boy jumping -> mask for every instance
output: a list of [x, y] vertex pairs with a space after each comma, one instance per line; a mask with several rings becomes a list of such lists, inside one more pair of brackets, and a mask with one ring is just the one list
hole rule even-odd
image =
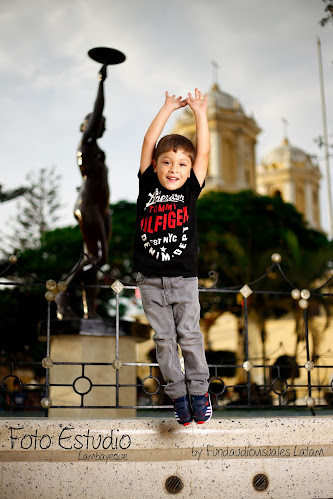
[[[134, 267], [137, 272], [137, 281], [141, 294], [144, 311], [155, 333], [153, 337], [156, 344], [157, 358], [162, 375], [166, 383], [165, 392], [173, 401], [177, 421], [186, 427], [193, 420], [200, 425], [209, 420], [212, 414], [212, 410], [208, 389], [209, 372], [205, 356], [203, 340], [199, 325], [200, 311], [196, 258], [198, 252], [196, 210], [197, 199], [203, 187], [207, 170], [210, 148], [207, 114], [207, 95], [203, 96], [196, 88], [194, 97], [189, 93], [187, 99], [171, 96], [166, 91], [164, 104], [150, 125], [144, 139], [142, 148], [139, 177], [139, 194], [137, 202], [137, 214], [134, 250]], [[183, 136], [175, 134], [165, 136], [156, 144], [171, 113], [187, 105], [194, 111], [196, 125], [196, 149], [190, 140]], [[185, 365], [185, 376], [182, 371], [178, 353], [178, 344], [180, 345]]]

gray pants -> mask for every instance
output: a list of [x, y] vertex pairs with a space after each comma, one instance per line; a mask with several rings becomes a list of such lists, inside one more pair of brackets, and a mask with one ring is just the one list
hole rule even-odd
[[[200, 309], [197, 277], [184, 278], [180, 277], [147, 277], [138, 272], [137, 283], [140, 290], [144, 312], [152, 328], [155, 332], [153, 339], [156, 344], [157, 359], [163, 377], [166, 383], [165, 393], [173, 399], [184, 396], [188, 392], [192, 395], [204, 395], [208, 390], [208, 384], [209, 372], [205, 356], [203, 337], [199, 327]], [[185, 376], [181, 369], [177, 343], [180, 345], [185, 363]]]

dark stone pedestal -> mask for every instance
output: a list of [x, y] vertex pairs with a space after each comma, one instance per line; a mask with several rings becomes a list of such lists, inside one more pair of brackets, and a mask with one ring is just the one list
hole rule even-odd
[[[50, 328], [51, 336], [58, 335], [77, 335], [100, 336], [116, 336], [116, 323], [115, 319], [81, 319], [79, 318], [60, 321], [56, 319], [51, 320]], [[129, 336], [134, 338], [138, 342], [144, 341], [150, 338], [150, 326], [145, 324], [120, 320], [119, 325], [119, 336]], [[40, 321], [39, 326], [39, 338], [44, 341], [46, 337], [47, 325], [46, 321]]]

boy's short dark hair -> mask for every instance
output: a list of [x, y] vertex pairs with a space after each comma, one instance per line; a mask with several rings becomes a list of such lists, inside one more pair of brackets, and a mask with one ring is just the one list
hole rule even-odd
[[190, 158], [193, 165], [196, 153], [195, 148], [193, 144], [189, 139], [184, 136], [177, 134], [170, 134], [161, 138], [154, 150], [153, 158], [156, 162], [160, 155], [171, 150], [175, 152], [179, 149], [183, 149], [186, 154], [190, 157]]

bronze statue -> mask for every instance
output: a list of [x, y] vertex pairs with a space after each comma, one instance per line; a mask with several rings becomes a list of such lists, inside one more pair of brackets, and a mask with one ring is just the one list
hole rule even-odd
[[[106, 65], [103, 65], [99, 73], [99, 86], [93, 112], [87, 115], [81, 125], [82, 139], [79, 144], [77, 154], [77, 160], [83, 180], [79, 195], [74, 208], [74, 216], [78, 220], [84, 243], [83, 250], [90, 258], [83, 257], [73, 274], [67, 280], [67, 285], [97, 285], [97, 269], [94, 264], [100, 266], [108, 261], [108, 245], [111, 234], [111, 221], [109, 205], [109, 190], [107, 176], [107, 168], [105, 164], [105, 154], [98, 146], [97, 139], [101, 137], [105, 130], [105, 119], [103, 115], [104, 101], [104, 92], [103, 85], [107, 75]], [[97, 288], [88, 288], [83, 289], [83, 298], [84, 318], [97, 318], [96, 309], [96, 302]], [[76, 317], [69, 304], [69, 292], [58, 293], [56, 297], [58, 320]]]
[[0, 185], [0, 203], [2, 203], [16, 198], [20, 196], [25, 194], [29, 189], [30, 188], [23, 187], [19, 187], [19, 188], [7, 191], [4, 191], [1, 184]]
[[[107, 64], [118, 64], [125, 60], [125, 56], [120, 52], [114, 49], [100, 47], [89, 51], [89, 57], [104, 64], [99, 72], [99, 86], [93, 112], [88, 114], [81, 125], [82, 137], [77, 150], [77, 161], [82, 175], [83, 181], [74, 210], [74, 216], [78, 221], [84, 241], [84, 253], [89, 256], [84, 256], [80, 262], [74, 267], [75, 271], [66, 279], [67, 285], [85, 285], [82, 295], [84, 314], [85, 319], [99, 318], [96, 312], [96, 305], [97, 287], [88, 287], [97, 285], [97, 269], [95, 265], [100, 267], [108, 261], [108, 245], [111, 235], [111, 218], [109, 206], [109, 191], [104, 152], [99, 147], [96, 140], [103, 136], [105, 129], [105, 119], [103, 115], [104, 103], [104, 82], [107, 76]], [[57, 294], [55, 299], [57, 306], [57, 316], [59, 320], [77, 317], [70, 307], [70, 294], [66, 291]]]

